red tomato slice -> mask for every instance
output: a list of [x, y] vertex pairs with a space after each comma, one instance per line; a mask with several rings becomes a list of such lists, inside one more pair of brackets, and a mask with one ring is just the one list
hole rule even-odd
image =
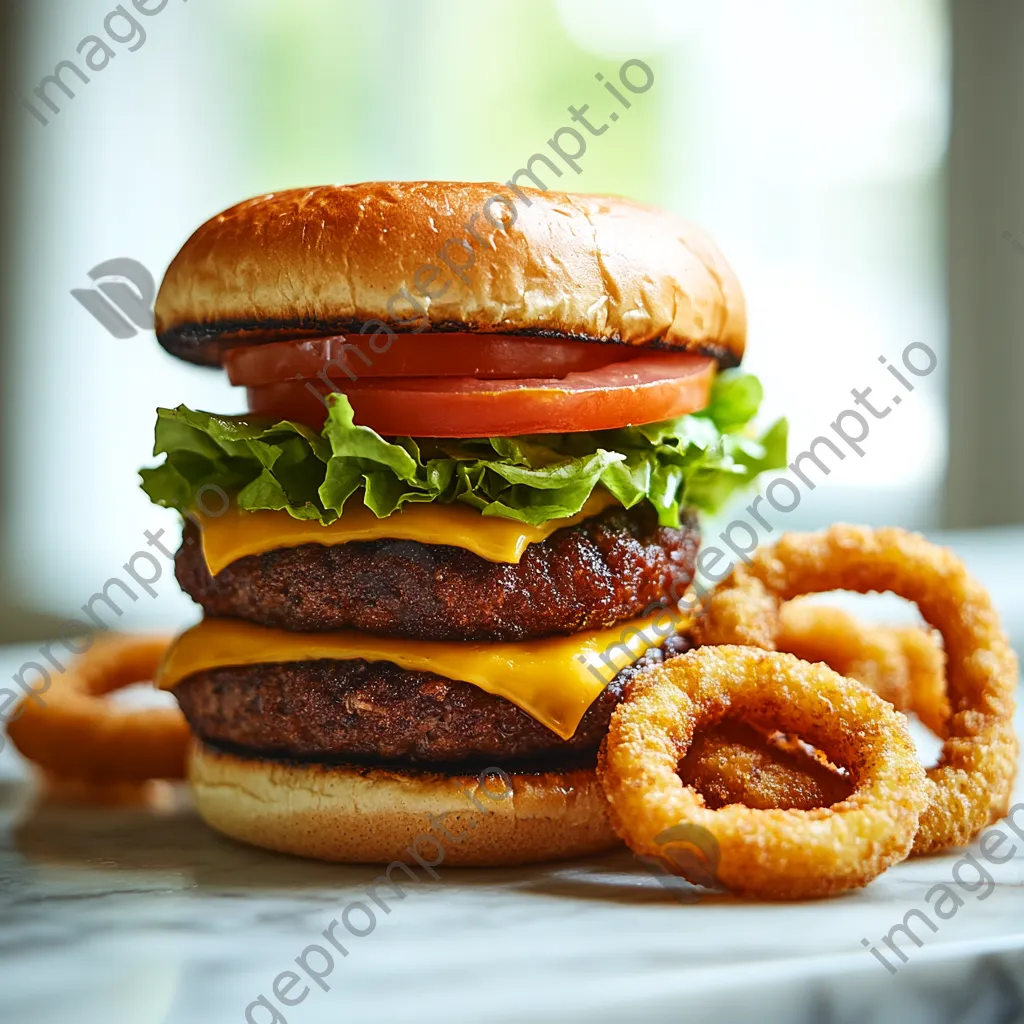
[[[407, 435], [418, 437], [477, 437], [591, 431], [654, 422], [705, 408], [716, 367], [713, 359], [693, 354], [647, 353], [591, 371], [569, 373], [562, 379], [482, 380], [471, 378], [379, 378], [373, 381], [337, 382], [333, 389], [345, 392], [352, 404], [356, 423], [369, 426], [384, 436]], [[293, 419], [320, 429], [327, 415], [323, 397], [333, 387], [320, 381], [290, 381], [247, 389], [249, 408], [252, 413], [277, 419]]]
[[586, 371], [636, 356], [636, 350], [624, 344], [549, 340], [497, 334], [423, 333], [373, 339], [379, 350], [387, 343], [387, 351], [373, 351], [370, 335], [352, 335], [272, 343], [233, 349], [225, 353], [224, 362], [231, 383], [251, 387], [298, 379], [323, 379], [322, 374], [339, 382], [381, 377], [465, 377], [506, 379], [525, 378], [558, 378], [572, 372]]

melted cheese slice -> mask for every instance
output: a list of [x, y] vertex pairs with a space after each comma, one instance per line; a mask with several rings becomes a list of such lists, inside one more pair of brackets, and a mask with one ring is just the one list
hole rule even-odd
[[411, 671], [424, 671], [475, 685], [487, 692], [508, 699], [563, 739], [570, 739], [587, 709], [619, 671], [690, 623], [677, 613], [663, 608], [658, 614], [603, 630], [585, 631], [572, 636], [511, 643], [436, 642], [374, 636], [363, 632], [300, 633], [268, 628], [235, 620], [207, 619], [176, 638], [157, 673], [156, 686], [167, 690], [194, 673], [222, 667], [321, 659], [387, 661]]
[[314, 520], [297, 520], [283, 511], [248, 512], [236, 509], [216, 517], [195, 513], [201, 528], [203, 554], [211, 574], [215, 575], [228, 565], [243, 557], [310, 543], [333, 545], [380, 539], [412, 540], [427, 544], [462, 547], [492, 562], [516, 564], [529, 544], [543, 541], [560, 528], [575, 525], [617, 503], [607, 491], [599, 490], [593, 493], [578, 514], [535, 526], [494, 516], [485, 516], [471, 506], [460, 504], [413, 503], [385, 518], [379, 518], [362, 504], [353, 502], [334, 523], [325, 526]]

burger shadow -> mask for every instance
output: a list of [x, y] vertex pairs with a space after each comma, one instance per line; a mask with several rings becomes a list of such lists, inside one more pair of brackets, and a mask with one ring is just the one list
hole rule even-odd
[[[237, 842], [211, 829], [199, 816], [184, 785], [162, 783], [71, 793], [54, 786], [17, 783], [0, 786], [0, 849], [8, 847], [38, 879], [51, 875], [73, 885], [110, 891], [185, 889], [219, 895], [321, 892], [349, 886], [362, 887], [380, 870], [379, 865], [323, 863], [260, 849]], [[621, 905], [709, 905], [736, 902], [736, 897], [716, 890], [695, 887], [676, 876], [649, 866], [624, 849], [602, 855], [561, 863], [512, 867], [460, 868], [437, 865], [438, 886], [456, 885], [466, 889], [502, 889], [575, 901], [584, 900]]]
[[[26, 795], [24, 786], [5, 787], [6, 806], [15, 808], [9, 827], [9, 846], [39, 878], [55, 870], [64, 882], [88, 884], [100, 882], [105, 890], [185, 889], [222, 895], [315, 892], [347, 886], [365, 886], [379, 866], [322, 863], [251, 847], [223, 836], [206, 825], [195, 810], [184, 786], [162, 786], [154, 790], [100, 794], [89, 799], [43, 789]], [[447, 868], [438, 864], [439, 886], [456, 885], [468, 889], [510, 888], [524, 894], [629, 905], [717, 903], [735, 899], [726, 894], [695, 888], [673, 876], [659, 877], [625, 851], [583, 860], [521, 867]]]
[[7, 847], [38, 880], [50, 875], [66, 883], [92, 888], [97, 882], [110, 891], [186, 889], [224, 895], [285, 892], [317, 891], [367, 883], [369, 866], [329, 864], [297, 858], [244, 845], [214, 831], [199, 817], [184, 786], [161, 783], [133, 794], [127, 790], [83, 796], [38, 789], [33, 792], [8, 794], [7, 828], [0, 827], [0, 849]]
[[736, 903], [738, 898], [724, 891], [692, 885], [680, 877], [647, 866], [630, 852], [622, 850], [597, 858], [546, 866], [526, 879], [519, 878], [518, 891], [575, 901], [586, 900], [623, 905], [707, 905]]
[[[362, 889], [380, 870], [380, 865], [324, 863], [248, 846], [211, 829], [199, 816], [184, 785], [159, 783], [144, 786], [84, 790], [20, 783], [4, 786], [0, 803], [0, 846], [20, 857], [29, 888], [48, 878], [60, 879], [61, 888], [131, 892], [182, 890], [225, 896], [315, 893], [351, 886]], [[599, 899], [624, 903], [671, 901], [673, 897], [638, 867], [627, 852], [578, 861], [520, 867], [455, 868], [437, 864], [438, 879], [431, 886], [486, 890], [496, 887], [559, 897]]]

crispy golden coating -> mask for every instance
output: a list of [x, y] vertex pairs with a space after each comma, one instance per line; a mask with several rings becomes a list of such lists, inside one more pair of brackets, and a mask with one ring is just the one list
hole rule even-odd
[[780, 627], [780, 610], [778, 597], [768, 592], [763, 583], [739, 565], [733, 571], [728, 578], [716, 587], [700, 609], [691, 634], [696, 646], [729, 644], [758, 647], [767, 650], [774, 650]]
[[117, 636], [100, 638], [60, 676], [56, 676], [41, 700], [26, 696], [7, 731], [16, 748], [27, 758], [56, 776], [97, 784], [142, 782], [148, 779], [183, 778], [190, 735], [187, 721], [177, 708], [139, 709], [120, 707], [105, 699], [105, 695], [135, 683], [151, 680], [169, 644], [169, 637]]
[[678, 770], [683, 782], [699, 790], [709, 808], [715, 809], [734, 803], [757, 809], [789, 809], [808, 810], [832, 805], [848, 798], [853, 788], [852, 778], [826, 763], [798, 741], [778, 733], [766, 735], [743, 721], [727, 720], [712, 728], [699, 732]]
[[782, 605], [780, 612], [780, 630], [776, 640], [776, 648], [810, 662], [824, 662], [840, 674], [858, 680], [900, 710], [907, 710], [910, 698], [909, 670], [901, 645], [891, 631], [868, 626], [840, 609], [815, 605], [799, 599]]
[[[636, 853], [661, 856], [659, 838], [683, 825], [707, 831], [717, 849], [716, 880], [738, 894], [768, 899], [798, 899], [824, 896], [862, 886], [909, 853], [929, 791], [904, 717], [876, 695], [822, 665], [810, 665], [789, 655], [747, 647], [703, 647], [637, 677], [612, 717], [609, 733], [599, 756], [598, 775], [609, 801], [613, 826]], [[731, 715], [764, 730], [780, 729], [799, 735], [849, 771], [855, 787], [849, 798], [834, 806], [809, 810], [756, 809], [734, 804], [714, 810], [676, 773], [698, 730]]]
[[779, 618], [780, 628], [775, 647], [807, 661], [823, 661], [840, 674], [857, 680], [903, 711], [914, 711], [935, 734], [943, 737], [949, 710], [945, 695], [945, 656], [939, 637], [934, 630], [915, 627], [885, 627], [864, 623], [840, 609], [813, 604], [798, 598], [781, 606]]
[[[699, 627], [703, 643], [733, 643], [738, 608], [757, 618], [757, 627], [745, 626], [744, 633], [771, 634], [773, 609], [769, 605], [806, 594], [841, 589], [864, 593], [889, 591], [916, 603], [925, 621], [942, 633], [947, 661], [947, 697], [951, 713], [945, 717], [936, 698], [931, 668], [920, 673], [915, 695], [932, 727], [945, 723], [943, 748], [938, 764], [928, 772], [930, 797], [913, 850], [919, 854], [967, 844], [996, 816], [1006, 812], [1016, 771], [1017, 741], [1012, 722], [1019, 667], [988, 594], [952, 552], [930, 543], [923, 537], [894, 527], [880, 530], [840, 524], [818, 534], [785, 534], [775, 547], [757, 550], [750, 563], [739, 566], [715, 592]], [[904, 641], [904, 649], [913, 659], [922, 657], [921, 645]], [[774, 637], [763, 646], [774, 647]]]
[[[777, 648], [809, 662], [823, 662], [840, 674], [863, 683], [901, 711], [913, 710], [935, 734], [943, 738], [949, 713], [945, 692], [945, 656], [936, 632], [915, 627], [878, 627], [866, 624], [841, 610], [798, 599], [780, 606]], [[726, 723], [699, 735], [679, 771], [685, 782], [696, 786], [712, 808], [738, 802], [754, 808], [811, 809], [844, 800], [851, 788], [850, 779], [802, 749], [797, 739], [763, 735], [744, 723]], [[746, 606], [746, 598], [734, 590], [729, 615]], [[764, 620], [754, 616], [753, 631]], [[717, 628], [725, 628], [720, 615]]]
[[946, 691], [946, 655], [941, 642], [941, 635], [934, 630], [911, 627], [894, 628], [892, 632], [899, 643], [908, 668], [909, 706], [925, 726], [940, 738], [946, 739], [951, 711]]

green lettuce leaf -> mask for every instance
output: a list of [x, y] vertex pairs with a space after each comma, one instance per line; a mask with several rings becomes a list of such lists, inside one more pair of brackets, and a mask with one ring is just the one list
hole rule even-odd
[[684, 506], [714, 513], [760, 473], [786, 467], [787, 422], [780, 420], [756, 438], [748, 427], [762, 400], [762, 387], [755, 377], [732, 369], [717, 376], [708, 407], [701, 412], [658, 423], [601, 432], [462, 440], [398, 438], [388, 441], [366, 426], [355, 425], [349, 401], [341, 393], [329, 396], [328, 418], [321, 434], [296, 422], [219, 416], [180, 407], [158, 410], [154, 454], [167, 456], [161, 465], [141, 471], [143, 489], [155, 503], [189, 512], [204, 484], [223, 488], [243, 510], [284, 510], [296, 518], [335, 522], [349, 500], [361, 501], [381, 518], [412, 502], [466, 503], [487, 514], [535, 524], [576, 514], [599, 485], [612, 493], [626, 508], [649, 500], [664, 526], [677, 526]]

